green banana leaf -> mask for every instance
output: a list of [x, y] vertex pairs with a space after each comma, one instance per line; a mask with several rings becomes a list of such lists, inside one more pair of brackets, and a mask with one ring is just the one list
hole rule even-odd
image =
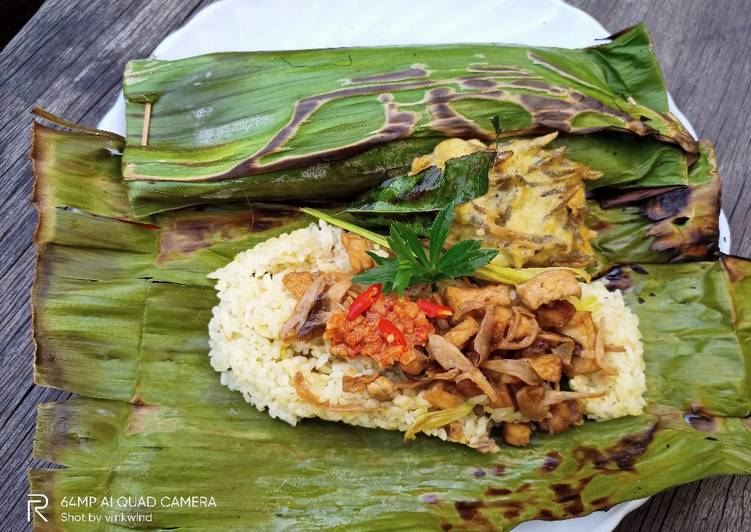
[[[650, 153], [640, 163], [605, 182], [631, 182], [647, 162], [665, 157], [682, 166], [679, 154], [697, 152], [696, 143], [668, 110], [664, 83], [644, 25], [638, 25], [601, 46], [579, 50], [500, 45], [452, 45], [214, 54], [175, 61], [146, 59], [129, 62], [124, 81], [128, 135], [123, 158], [123, 174], [129, 182], [129, 195], [139, 215], [220, 199], [332, 198], [332, 194], [352, 195], [406, 171], [413, 156], [429, 151], [444, 137], [462, 137], [492, 141], [497, 137], [490, 120], [498, 116], [505, 134], [524, 135], [554, 130], [573, 135], [615, 130], [646, 138]], [[686, 171], [668, 172], [655, 164], [650, 169], [652, 182], [679, 181]], [[596, 158], [612, 171], [607, 159], [609, 143], [605, 142]], [[672, 152], [659, 149], [665, 143], [676, 148]]]
[[207, 323], [216, 297], [206, 274], [258, 242], [311, 221], [288, 207], [256, 204], [187, 209], [137, 219], [129, 208], [119, 166], [124, 140], [113, 135], [88, 131], [61, 131], [37, 124], [34, 128], [35, 203], [39, 212], [37, 277], [33, 289], [36, 383], [78, 393], [80, 398], [40, 406], [33, 456], [68, 467], [31, 471], [31, 491], [49, 496], [45, 522], [35, 515], [38, 530], [110, 530], [132, 528], [351, 530], [509, 528], [522, 520], [571, 518], [709, 475], [751, 472], [751, 422], [751, 388], [748, 375], [751, 353], [751, 263], [731, 257], [715, 262], [640, 265], [611, 271], [607, 280], [627, 290], [627, 301], [641, 319], [647, 365], [649, 409], [645, 415], [601, 423], [589, 422], [561, 435], [539, 435], [532, 447], [483, 456], [468, 448], [423, 437], [406, 444], [400, 434], [309, 420], [294, 428], [257, 411], [222, 385], [208, 363]]
[[444, 171], [435, 165], [413, 175], [402, 176], [386, 181], [354, 202], [345, 210], [353, 214], [364, 214], [369, 216], [379, 214], [409, 214], [440, 211], [443, 207], [450, 203], [457, 205], [463, 204], [487, 193], [488, 189], [488, 173], [493, 157], [490, 153], [477, 152], [473, 154], [446, 160]]
[[447, 160], [443, 170], [435, 165], [413, 175], [408, 174], [390, 179], [362, 195], [346, 208], [345, 212], [353, 216], [358, 224], [389, 229], [395, 220], [408, 226], [418, 235], [427, 235], [437, 212], [449, 203], [460, 205], [488, 193], [488, 173], [493, 157], [491, 153], [479, 152]]
[[[142, 216], [193, 205], [254, 200], [322, 199], [347, 198], [409, 171], [412, 159], [430, 152], [441, 139], [412, 138], [383, 145], [351, 158], [340, 161], [321, 161], [312, 166], [272, 172], [259, 176], [240, 177], [229, 180], [184, 183], [179, 181], [129, 181], [127, 185], [129, 198], [135, 215]], [[560, 137], [553, 143], [552, 147], [567, 146], [569, 157], [603, 173], [599, 180], [586, 182], [589, 189], [612, 186], [625, 187], [661, 187], [688, 184], [687, 161], [683, 150], [652, 138], [610, 133]]]
[[702, 140], [698, 160], [690, 166], [687, 178], [688, 186], [612, 190], [610, 196], [599, 202], [589, 200], [587, 225], [598, 232], [592, 245], [598, 254], [601, 265], [635, 262], [677, 262], [710, 259], [717, 256], [718, 248], [720, 201], [720, 178], [717, 168], [716, 155], [712, 144]]

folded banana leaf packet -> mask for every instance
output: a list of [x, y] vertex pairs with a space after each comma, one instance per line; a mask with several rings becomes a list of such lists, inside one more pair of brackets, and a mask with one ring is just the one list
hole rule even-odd
[[[509, 530], [522, 521], [570, 519], [712, 475], [751, 473], [751, 261], [718, 253], [720, 179], [712, 143], [695, 140], [668, 110], [666, 87], [643, 24], [620, 32], [604, 44], [581, 50], [484, 44], [226, 53], [169, 61], [146, 59], [129, 62], [124, 75], [127, 137], [74, 124], [38, 109], [33, 128], [34, 203], [38, 212], [36, 278], [32, 293], [36, 383], [76, 394], [71, 400], [39, 405], [33, 457], [65, 467], [31, 470], [31, 492], [48, 496], [47, 523], [35, 518], [38, 530], [68, 530], [70, 515], [98, 514], [103, 522], [76, 522], [76, 530], [152, 529]], [[489, 453], [422, 435], [407, 442], [402, 433], [307, 418], [294, 427], [257, 409], [222, 383], [209, 358], [209, 326], [218, 298], [212, 273], [228, 266], [238, 254], [312, 224], [307, 205], [356, 224], [411, 204], [418, 215], [438, 212], [448, 191], [470, 206], [495, 186], [488, 166], [504, 158], [503, 146], [523, 146], [546, 155], [530, 165], [536, 171], [555, 161], [582, 178], [576, 230], [590, 237], [573, 256], [590, 258], [572, 265], [623, 295], [624, 304], [639, 320], [646, 381], [644, 413], [603, 421], [587, 420], [562, 433], [535, 432], [530, 445], [517, 447], [503, 443]], [[464, 159], [424, 159], [448, 139], [461, 139]], [[127, 507], [70, 505], [84, 496], [132, 498]], [[148, 504], [144, 497], [197, 496], [214, 505]], [[525, 272], [500, 262], [497, 270]], [[459, 204], [453, 223], [463, 223]]]

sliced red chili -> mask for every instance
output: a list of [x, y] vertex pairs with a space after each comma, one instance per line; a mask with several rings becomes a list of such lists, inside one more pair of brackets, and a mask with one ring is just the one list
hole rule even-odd
[[347, 316], [347, 320], [351, 321], [364, 313], [382, 293], [382, 284], [373, 284], [360, 294], [351, 304]]
[[453, 315], [453, 312], [451, 308], [447, 306], [437, 304], [427, 299], [418, 299], [417, 302], [418, 308], [424, 312], [428, 317], [435, 318], [444, 318]]
[[380, 334], [389, 345], [397, 345], [406, 346], [407, 342], [405, 337], [401, 330], [390, 320], [386, 318], [380, 318], [378, 325]]

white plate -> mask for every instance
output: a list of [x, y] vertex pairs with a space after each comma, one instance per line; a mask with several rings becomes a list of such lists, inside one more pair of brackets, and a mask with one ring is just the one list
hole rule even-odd
[[[161, 59], [176, 59], [220, 51], [275, 50], [355, 46], [476, 42], [495, 42], [575, 48], [590, 46], [611, 34], [589, 15], [559, 0], [476, 0], [471, 3], [448, 0], [316, 0], [279, 0], [272, 2], [257, 0], [222, 0], [206, 7], [194, 15], [184, 26], [168, 36], [157, 46], [152, 55]], [[642, 505], [647, 498], [619, 504], [610, 509], [579, 518], [556, 522], [530, 521], [515, 527], [514, 532], [576, 532], [581, 531], [610, 532], [627, 513]], [[99, 124], [98, 128], [125, 134], [125, 104], [121, 95]], [[730, 247], [729, 229], [725, 214], [720, 212], [720, 250], [727, 254]], [[695, 137], [695, 131], [670, 98], [670, 109]]]

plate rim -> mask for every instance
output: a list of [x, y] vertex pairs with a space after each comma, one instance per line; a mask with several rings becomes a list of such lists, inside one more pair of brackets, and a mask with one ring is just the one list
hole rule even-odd
[[[513, 529], [522, 532], [524, 528], [535, 525], [552, 529], [552, 523], [563, 525], [562, 529], [569, 525], [571, 530], [577, 530], [581, 521], [597, 516], [601, 521], [592, 527], [592, 523], [587, 523], [588, 530], [610, 532], [618, 525], [627, 514], [642, 506], [651, 497], [647, 497], [622, 502], [604, 511], [596, 511], [581, 517], [551, 522], [531, 520], [521, 523]], [[179, 44], [180, 39], [193, 31], [206, 20], [230, 6], [240, 4], [240, 0], [219, 0], [202, 8], [195, 13], [181, 26], [167, 35], [156, 46], [149, 57], [158, 57]], [[581, 23], [592, 26], [594, 35], [608, 36], [612, 34], [595, 18], [580, 8], [571, 5], [562, 0], [541, 0], [552, 8], [559, 10], [566, 16], [575, 17]], [[99, 121], [97, 127], [124, 135], [124, 112], [125, 106], [122, 91], [120, 91], [115, 101]], [[728, 221], [724, 211], [720, 208], [719, 223], [719, 250], [727, 255], [730, 250], [730, 230]], [[687, 117], [681, 112], [668, 91], [668, 100], [670, 112], [684, 125], [694, 138], [699, 138]], [[243, 0], [244, 7], [257, 6], [260, 2]], [[501, 3], [505, 0], [490, 0], [486, 3]], [[412, 0], [416, 3], [430, 2], [430, 0]], [[288, 3], [303, 2], [305, 0], [288, 0]], [[458, 40], [453, 42], [459, 43], [467, 41]], [[349, 0], [358, 1], [365, 3], [365, 0]], [[597, 39], [602, 37], [594, 37], [593, 41]], [[278, 48], [282, 50], [291, 48]]]

